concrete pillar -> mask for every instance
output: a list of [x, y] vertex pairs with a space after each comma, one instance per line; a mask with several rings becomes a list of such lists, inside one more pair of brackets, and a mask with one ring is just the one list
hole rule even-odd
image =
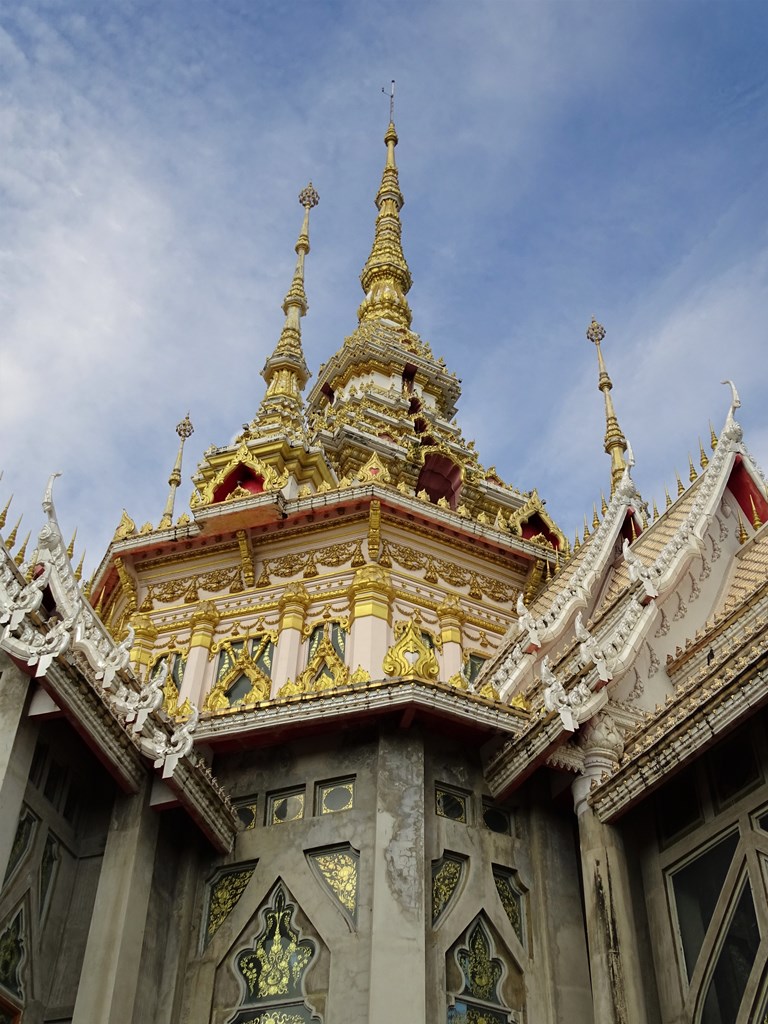
[[440, 623], [442, 648], [442, 681], [448, 681], [461, 672], [463, 662], [462, 629], [463, 618], [458, 597], [454, 595], [448, 595], [437, 609]]
[[283, 685], [289, 680], [295, 680], [300, 668], [300, 661], [304, 622], [309, 601], [309, 596], [303, 584], [294, 583], [286, 586], [279, 600], [280, 626], [273, 665], [271, 697], [274, 697]]
[[425, 824], [425, 790], [423, 741], [417, 733], [380, 736], [378, 756], [376, 826], [373, 872], [371, 938], [369, 1024], [389, 1024], [393, 1021], [422, 1022], [427, 1019], [425, 970], [426, 945], [424, 828]]
[[207, 687], [206, 680], [210, 651], [215, 630], [220, 620], [220, 615], [214, 603], [209, 601], [201, 601], [191, 617], [191, 629], [190, 646], [180, 690], [179, 701], [180, 706], [187, 700], [198, 707], [202, 706]]
[[623, 749], [623, 738], [609, 714], [602, 712], [583, 726], [580, 742], [585, 754], [582, 774], [572, 785], [578, 822], [586, 923], [595, 1022], [602, 1024], [646, 1024], [648, 1018], [626, 858], [621, 833], [614, 827], [601, 823], [586, 801], [593, 781], [601, 777], [604, 770], [616, 761]]
[[135, 613], [130, 620], [135, 632], [134, 642], [130, 652], [130, 662], [139, 678], [145, 678], [152, 661], [153, 653], [158, 634], [156, 627], [148, 614], [144, 613]]
[[153, 873], [159, 818], [149, 807], [150, 785], [148, 781], [136, 795], [116, 797], [106, 843], [73, 1016], [71, 1024], [129, 1024], [132, 1020], [137, 991], [141, 981], [140, 965]]
[[350, 586], [351, 624], [351, 641], [348, 667], [353, 671], [360, 665], [369, 672], [372, 679], [382, 678], [382, 662], [389, 645], [389, 630], [391, 619], [391, 601], [392, 591], [389, 571], [379, 565], [371, 564], [358, 569]]
[[37, 738], [38, 726], [36, 722], [27, 718], [24, 713], [31, 682], [29, 677], [0, 651], [0, 882], [4, 878], [15, 834]]

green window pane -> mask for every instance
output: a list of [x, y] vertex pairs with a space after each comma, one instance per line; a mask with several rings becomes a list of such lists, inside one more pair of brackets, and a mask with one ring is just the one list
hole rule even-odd
[[708, 927], [738, 843], [738, 833], [734, 832], [722, 839], [674, 874], [672, 880], [682, 942], [689, 979], [691, 977]]

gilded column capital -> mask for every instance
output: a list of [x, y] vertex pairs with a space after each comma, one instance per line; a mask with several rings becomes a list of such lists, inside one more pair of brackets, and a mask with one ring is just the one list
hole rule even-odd
[[158, 636], [158, 631], [149, 614], [137, 612], [130, 616], [129, 621], [134, 630], [134, 641], [130, 651], [130, 663], [144, 668], [148, 667], [151, 661], [151, 655]]
[[201, 601], [191, 616], [191, 632], [190, 647], [203, 647], [209, 650], [214, 632], [221, 618], [220, 614], [214, 603], [210, 601]]
[[302, 583], [295, 582], [287, 585], [279, 598], [280, 630], [293, 629], [302, 630], [307, 609], [310, 599], [308, 592]]
[[441, 632], [441, 639], [443, 643], [455, 643], [462, 645], [462, 627], [464, 620], [464, 614], [458, 596], [454, 594], [448, 594], [438, 607], [437, 612], [439, 617]]
[[378, 564], [372, 563], [362, 567], [356, 571], [349, 589], [349, 597], [352, 608], [352, 620], [367, 616], [371, 616], [389, 621], [390, 617], [390, 605], [393, 594], [390, 574], [387, 569]]
[[158, 631], [151, 618], [148, 614], [139, 612], [132, 615], [129, 621], [135, 632], [134, 644], [148, 645], [152, 646], [157, 639]]

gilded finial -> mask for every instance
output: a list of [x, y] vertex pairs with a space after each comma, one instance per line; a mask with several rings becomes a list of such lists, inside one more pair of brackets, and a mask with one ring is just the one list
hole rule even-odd
[[718, 440], [713, 427], [711, 421], [709, 422], [710, 430], [710, 441], [711, 449], [714, 453], [717, 447]]
[[593, 529], [597, 529], [599, 526], [599, 518], [597, 512], [596, 503], [593, 503], [593, 516], [592, 523]]
[[679, 473], [676, 470], [677, 495], [680, 496], [684, 493], [685, 489]]
[[738, 541], [741, 546], [748, 540], [748, 533], [742, 519], [741, 514], [739, 514], [738, 521], [739, 526], [738, 533]]
[[586, 333], [587, 339], [594, 344], [597, 350], [599, 374], [598, 388], [604, 394], [606, 422], [606, 431], [604, 441], [604, 449], [611, 459], [611, 496], [621, 480], [626, 467], [623, 454], [627, 451], [627, 441], [619, 425], [614, 405], [610, 393], [613, 386], [606, 369], [602, 354], [601, 344], [606, 334], [605, 328], [593, 317]]
[[6, 547], [10, 550], [12, 549], [16, 542], [18, 531], [22, 521], [23, 512], [19, 517], [6, 540]]
[[309, 235], [309, 213], [319, 202], [319, 195], [311, 182], [298, 194], [299, 201], [304, 210], [303, 224], [295, 247], [297, 260], [291, 284], [282, 305], [285, 321], [277, 344], [261, 372], [268, 387], [255, 420], [262, 432], [272, 429], [290, 435], [297, 435], [304, 426], [303, 404], [301, 394], [310, 376], [301, 345], [301, 318], [307, 314], [308, 306], [304, 284], [306, 255], [310, 252]]
[[184, 444], [194, 431], [188, 412], [184, 418], [176, 427], [176, 432], [180, 439], [176, 460], [168, 481], [170, 489], [164, 512], [159, 523], [159, 529], [166, 529], [172, 527], [176, 491], [181, 482], [181, 470]]
[[750, 499], [752, 514], [752, 524], [755, 530], [759, 530], [762, 525], [762, 522], [757, 511], [754, 499], [750, 494]]
[[404, 201], [400, 188], [395, 153], [398, 138], [393, 119], [391, 117], [384, 139], [387, 149], [387, 155], [381, 183], [375, 202], [378, 211], [372, 248], [360, 277], [365, 297], [358, 310], [358, 321], [385, 319], [407, 329], [411, 325], [412, 313], [405, 297], [413, 282], [402, 248], [400, 214]]
[[102, 587], [97, 603], [94, 610], [97, 615], [101, 616], [103, 609], [105, 597], [105, 588]]
[[85, 555], [86, 553], [84, 549], [74, 573], [76, 581], [80, 582], [82, 578]]
[[604, 518], [606, 514], [608, 509], [608, 505], [603, 492], [601, 492], [601, 512]]
[[643, 530], [647, 530], [648, 526], [648, 515], [647, 504], [644, 504], [642, 508], [641, 517], [641, 526]]
[[26, 556], [26, 550], [31, 534], [30, 530], [25, 537], [19, 549], [14, 558], [14, 561], [17, 566], [21, 566]]
[[672, 506], [672, 500], [670, 496], [669, 491], [667, 487], [665, 487], [665, 508], [668, 509]]
[[77, 534], [77, 528], [75, 528], [72, 537], [68, 546], [66, 550], [67, 557], [71, 560], [74, 554], [74, 550]]
[[11, 503], [13, 499], [13, 494], [11, 494], [6, 504], [0, 512], [0, 529], [3, 529], [5, 527], [7, 516]]
[[659, 518], [659, 513], [656, 501], [654, 498], [653, 505], [653, 522], [656, 522]]
[[587, 516], [585, 513], [584, 518], [584, 526], [583, 537], [585, 542], [590, 536], [590, 532], [588, 526]]
[[630, 542], [631, 544], [635, 542], [637, 538], [636, 526], [634, 516], [630, 520]]
[[695, 469], [691, 455], [689, 453], [689, 479], [692, 484], [696, 480], [698, 475]]
[[705, 452], [700, 438], [699, 441], [700, 465], [702, 470], [705, 470], [709, 464], [709, 460]]

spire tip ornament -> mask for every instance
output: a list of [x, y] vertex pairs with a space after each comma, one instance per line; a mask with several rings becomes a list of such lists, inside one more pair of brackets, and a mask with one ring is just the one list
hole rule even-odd
[[601, 343], [605, 338], [606, 330], [593, 316], [586, 332], [587, 339], [594, 344], [597, 350], [599, 375], [598, 382], [598, 389], [603, 392], [605, 404], [606, 430], [604, 441], [604, 449], [611, 459], [611, 496], [619, 484], [625, 471], [624, 453], [628, 452], [628, 443], [619, 425], [610, 392], [613, 386], [606, 369], [602, 354]]

